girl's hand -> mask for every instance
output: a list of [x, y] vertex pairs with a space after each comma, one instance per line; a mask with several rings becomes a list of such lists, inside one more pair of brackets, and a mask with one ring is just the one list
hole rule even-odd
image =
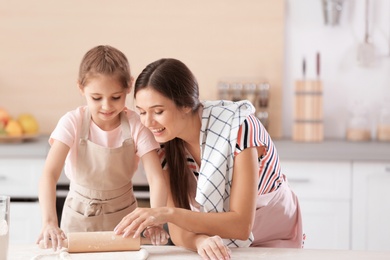
[[123, 237], [127, 237], [134, 232], [133, 238], [138, 238], [144, 229], [148, 228], [158, 226], [166, 223], [166, 212], [165, 208], [136, 208], [135, 210], [123, 218], [119, 224], [115, 227], [114, 232], [118, 235], [123, 234]]
[[231, 258], [231, 249], [224, 245], [223, 240], [218, 236], [214, 236], [212, 237], [208, 237], [201, 242], [197, 247], [197, 251], [200, 256], [205, 260], [223, 259], [227, 260]]
[[169, 236], [167, 232], [164, 229], [162, 225], [157, 226], [147, 227], [143, 233], [144, 236], [150, 240], [153, 245], [164, 245], [168, 243]]
[[50, 244], [54, 251], [61, 249], [62, 245], [62, 241], [66, 239], [66, 235], [65, 234], [57, 225], [48, 224], [43, 227], [43, 228], [36, 242], [38, 244], [42, 244], [45, 249], [49, 248]]

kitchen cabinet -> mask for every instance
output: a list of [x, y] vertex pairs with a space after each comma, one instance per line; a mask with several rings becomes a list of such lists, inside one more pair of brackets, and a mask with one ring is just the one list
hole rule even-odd
[[5, 159], [0, 159], [0, 193], [11, 196], [10, 215], [10, 243], [17, 244], [34, 243], [38, 236], [41, 228], [41, 217], [38, 199], [38, 187], [39, 179], [42, 173], [45, 161], [44, 157], [12, 157]]
[[0, 159], [0, 187], [1, 193], [11, 196], [11, 199], [16, 199], [27, 198], [29, 199], [38, 197], [38, 185], [39, 179], [42, 173], [44, 164], [44, 158], [9, 158], [7, 159]]
[[10, 244], [28, 244], [35, 243], [41, 230], [41, 215], [40, 211], [39, 202], [35, 201], [36, 202], [11, 202], [10, 210]]
[[302, 213], [303, 227], [306, 238], [304, 248], [313, 249], [350, 249], [351, 221], [351, 163], [348, 161], [312, 161], [290, 160], [284, 160], [282, 163], [282, 172], [287, 176], [289, 184], [293, 190], [298, 196]]
[[390, 250], [390, 191], [389, 187], [390, 183], [390, 161], [384, 162], [353, 162], [353, 194], [352, 215], [353, 213], [352, 224], [353, 233], [352, 240], [352, 249], [363, 250]]

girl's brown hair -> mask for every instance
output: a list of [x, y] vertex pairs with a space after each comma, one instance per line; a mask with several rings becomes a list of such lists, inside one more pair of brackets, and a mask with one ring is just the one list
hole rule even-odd
[[124, 88], [131, 88], [131, 75], [130, 70], [129, 63], [126, 57], [122, 52], [115, 48], [111, 46], [107, 45], [100, 45], [93, 48], [86, 53], [83, 58], [80, 65], [79, 72], [78, 81], [81, 86], [85, 86], [88, 82], [89, 79], [99, 74], [111, 76], [117, 78]]
[[[196, 79], [192, 73], [185, 64], [178, 60], [174, 59], [160, 59], [148, 65], [141, 73], [138, 77], [135, 83], [134, 96], [135, 98], [138, 91], [145, 88], [151, 88], [173, 101], [178, 108], [190, 107], [193, 113], [197, 113], [200, 106], [198, 84]], [[189, 179], [193, 173], [187, 166], [187, 160], [185, 150], [184, 141], [178, 137], [164, 143], [166, 161], [169, 171], [169, 175], [171, 191], [175, 206], [183, 208], [190, 209], [189, 198]]]

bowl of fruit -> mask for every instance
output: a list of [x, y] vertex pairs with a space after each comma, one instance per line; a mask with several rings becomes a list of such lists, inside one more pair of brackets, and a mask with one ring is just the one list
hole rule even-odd
[[24, 113], [20, 114], [16, 117], [12, 117], [6, 109], [0, 107], [0, 142], [19, 142], [31, 140], [37, 138], [39, 135], [39, 125], [36, 119], [33, 114], [28, 113]]

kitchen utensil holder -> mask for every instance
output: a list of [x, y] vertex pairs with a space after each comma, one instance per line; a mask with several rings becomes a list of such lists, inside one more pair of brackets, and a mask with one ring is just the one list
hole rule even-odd
[[323, 140], [323, 91], [322, 82], [319, 80], [297, 80], [295, 83], [295, 101], [294, 112], [293, 135], [293, 141], [312, 142], [318, 142]]

